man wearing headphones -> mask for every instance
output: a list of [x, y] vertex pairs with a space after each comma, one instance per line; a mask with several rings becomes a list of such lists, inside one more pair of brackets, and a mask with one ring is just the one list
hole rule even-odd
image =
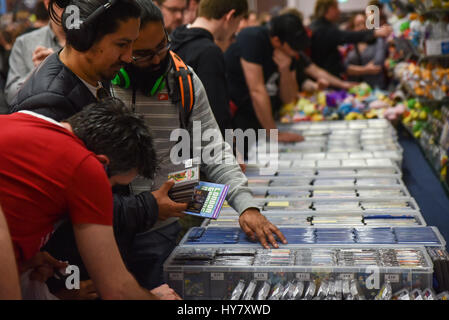
[[[142, 6], [141, 27], [140, 34], [133, 47], [133, 63], [123, 68], [114, 82], [113, 93], [140, 114], [144, 114], [156, 144], [157, 155], [161, 162], [154, 181], [133, 182], [134, 188], [153, 190], [162, 184], [170, 172], [177, 171], [172, 157], [178, 143], [171, 140], [171, 133], [182, 128], [188, 130], [189, 141], [193, 146], [197, 145], [201, 154], [206, 149], [223, 151], [214, 153], [210, 160], [201, 162], [201, 174], [211, 182], [230, 185], [227, 201], [240, 216], [240, 226], [251, 239], [260, 241], [265, 248], [269, 248], [268, 242], [274, 247], [278, 247], [275, 236], [285, 244], [286, 240], [278, 228], [269, 222], [260, 212], [247, 185], [247, 179], [236, 162], [229, 144], [225, 143], [208, 101], [206, 92], [200, 80], [193, 70], [184, 65], [185, 69], [177, 72], [181, 59], [170, 50], [170, 42], [164, 24], [162, 13], [150, 0], [135, 0]], [[139, 274], [144, 275], [143, 270], [132, 270], [142, 285], [149, 288], [162, 284], [162, 264], [176, 245], [176, 241], [180, 231], [180, 226], [177, 220], [178, 215], [172, 214], [173, 218], [158, 222], [152, 230], [136, 237], [133, 253], [140, 253], [134, 259], [133, 265], [141, 268], [148, 265], [152, 265], [152, 274], [139, 280]], [[192, 131], [199, 132], [201, 138], [205, 132], [214, 133], [212, 141], [194, 141], [195, 135]], [[179, 88], [179, 74], [186, 76], [191, 85], [184, 88]], [[180, 90], [194, 95], [184, 97], [183, 101], [188, 101], [187, 106], [179, 105]]]
[[[61, 23], [66, 33], [67, 45], [59, 52], [48, 57], [28, 78], [12, 103], [11, 111], [29, 110], [60, 122], [79, 112], [86, 106], [110, 95], [109, 83], [123, 66], [131, 61], [133, 42], [138, 38], [140, 23], [140, 6], [133, 0], [50, 0], [49, 9], [51, 18]], [[129, 226], [130, 222], [126, 217], [138, 215], [141, 221], [151, 221], [155, 218], [166, 219], [166, 212], [181, 215], [187, 204], [177, 204], [169, 200], [167, 193], [174, 182], [165, 184], [161, 189], [152, 193], [146, 192], [136, 195], [114, 193], [114, 232], [122, 256], [126, 264], [130, 246], [136, 233], [146, 231], [149, 223], [144, 223], [134, 226]], [[58, 259], [66, 261], [79, 260], [79, 255], [76, 249], [71, 224], [64, 224], [56, 230], [45, 249]], [[77, 26], [72, 16], [69, 5], [75, 5], [79, 10], [82, 25]], [[56, 14], [57, 8], [66, 8], [60, 20]], [[136, 231], [130, 234], [129, 229]]]

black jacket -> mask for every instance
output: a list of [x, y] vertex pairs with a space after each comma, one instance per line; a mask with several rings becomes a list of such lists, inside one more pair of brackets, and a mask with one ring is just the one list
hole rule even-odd
[[338, 50], [338, 46], [349, 43], [371, 42], [375, 39], [373, 30], [361, 31], [357, 32], [340, 30], [337, 25], [334, 24], [323, 18], [314, 21], [310, 26], [312, 33], [311, 43], [312, 59], [313, 62], [330, 73], [338, 77], [345, 72], [344, 64], [341, 56]]
[[32, 74], [22, 87], [14, 99], [10, 107], [11, 112], [16, 112], [22, 110], [29, 110], [51, 118], [57, 121], [61, 121], [66, 119], [82, 110], [88, 104], [96, 102], [96, 99], [90, 91], [76, 75], [61, 62], [57, 53], [55, 53], [47, 58]]
[[[25, 83], [14, 100], [10, 111], [30, 110], [58, 121], [66, 119], [80, 111], [88, 104], [96, 102], [96, 98], [78, 77], [60, 61], [57, 52], [49, 57], [36, 69]], [[124, 195], [114, 192], [114, 232], [120, 251], [126, 263], [126, 257], [136, 234], [150, 230], [157, 221], [158, 213], [157, 203], [152, 194], [148, 192], [135, 196]], [[67, 241], [74, 241], [73, 231], [70, 225], [66, 226], [56, 233], [45, 249], [59, 259], [66, 260], [74, 264], [73, 260], [79, 259], [75, 244], [67, 244]], [[70, 247], [75, 248], [71, 253]]]
[[229, 96], [226, 79], [226, 72], [224, 55], [220, 48], [215, 44], [213, 36], [209, 31], [199, 28], [191, 28], [189, 29], [185, 26], [181, 26], [171, 34], [172, 46], [172, 50], [178, 54], [185, 63], [192, 67], [202, 82], [206, 90], [210, 105], [221, 131], [224, 137], [225, 129], [232, 129], [231, 116], [229, 102]]

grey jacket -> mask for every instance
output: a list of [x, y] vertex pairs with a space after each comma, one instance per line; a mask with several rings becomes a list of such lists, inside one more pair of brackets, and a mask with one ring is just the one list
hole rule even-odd
[[32, 59], [33, 53], [38, 46], [42, 46], [47, 48], [51, 48], [57, 53], [61, 48], [55, 35], [49, 25], [46, 26], [23, 35], [17, 38], [13, 46], [9, 59], [10, 68], [8, 73], [5, 92], [7, 103], [10, 105], [25, 81], [35, 68]]
[[[188, 130], [192, 142], [193, 136], [192, 129], [195, 121], [201, 121], [201, 136], [207, 131], [213, 130], [218, 133], [219, 140], [215, 141], [201, 141], [201, 148], [203, 152], [207, 145], [207, 150], [218, 149], [224, 150], [221, 154], [216, 154], [211, 164], [206, 164], [202, 162], [201, 167], [202, 172], [210, 182], [230, 185], [227, 201], [239, 214], [250, 208], [259, 208], [253, 198], [252, 193], [248, 187], [248, 181], [236, 161], [229, 144], [224, 141], [218, 125], [211, 109], [205, 89], [199, 77], [190, 69], [193, 73], [193, 78], [195, 93], [195, 104], [189, 120]], [[179, 166], [174, 165], [170, 159], [170, 153], [177, 142], [170, 142], [170, 135], [173, 130], [180, 128], [178, 109], [170, 100], [161, 100], [159, 95], [148, 97], [137, 91], [136, 96], [136, 111], [144, 115], [154, 138], [159, 162], [159, 169], [155, 181], [137, 182], [134, 187], [134, 191], [138, 192], [156, 190], [167, 180], [168, 173], [179, 170]], [[127, 90], [114, 86], [112, 94], [130, 106], [132, 101], [132, 89]], [[176, 221], [176, 219], [171, 219], [162, 223], [157, 223], [155, 229], [160, 228]], [[168, 88], [173, 88], [173, 73], [168, 74]], [[160, 94], [170, 94], [170, 90], [164, 89]]]

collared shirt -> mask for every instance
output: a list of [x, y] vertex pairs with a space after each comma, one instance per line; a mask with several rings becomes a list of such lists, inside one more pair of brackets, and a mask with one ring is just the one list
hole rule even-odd
[[109, 89], [104, 88], [103, 84], [99, 81], [97, 85], [97, 87], [93, 86], [86, 81], [79, 77], [78, 77], [86, 86], [92, 94], [99, 101], [107, 97], [111, 97], [111, 93], [107, 90]]
[[62, 49], [55, 34], [49, 25], [46, 26], [26, 34], [25, 34], [17, 38], [12, 49], [9, 60], [10, 69], [9, 70], [5, 89], [6, 99], [9, 105], [13, 99], [35, 67], [32, 58], [33, 53], [38, 46], [41, 46], [52, 49], [56, 52]]

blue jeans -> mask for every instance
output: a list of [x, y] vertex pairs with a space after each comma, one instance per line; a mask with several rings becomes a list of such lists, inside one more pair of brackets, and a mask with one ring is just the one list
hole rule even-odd
[[177, 239], [181, 229], [179, 222], [175, 222], [163, 228], [136, 235], [130, 256], [128, 258], [128, 266], [129, 270], [136, 278], [140, 285], [149, 290], [153, 289], [165, 283], [163, 273], [163, 265], [165, 261], [177, 245]]

